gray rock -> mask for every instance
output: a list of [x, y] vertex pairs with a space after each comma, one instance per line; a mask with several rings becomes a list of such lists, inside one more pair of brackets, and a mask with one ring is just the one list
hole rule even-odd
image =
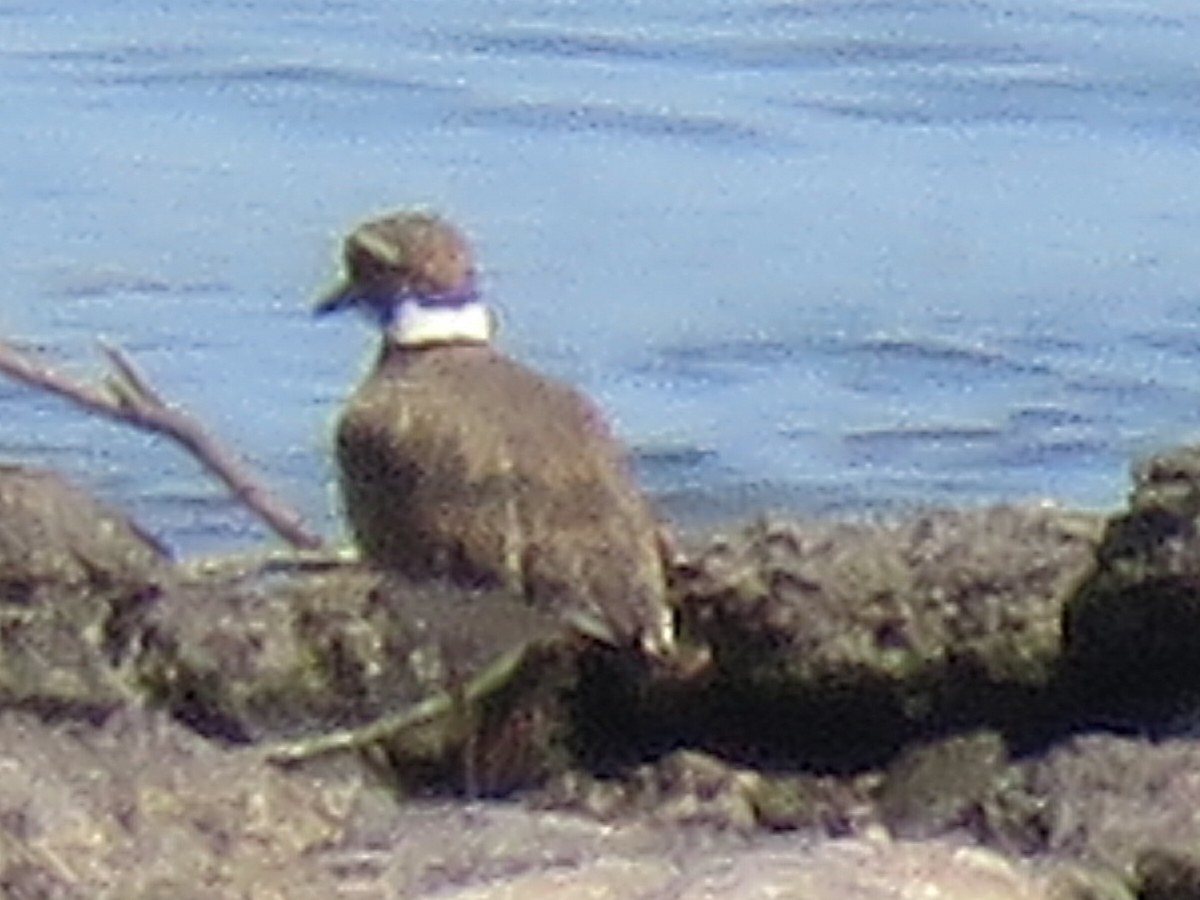
[[980, 849], [949, 843], [895, 843], [881, 838], [815, 842], [795, 836], [749, 838], [711, 830], [605, 824], [560, 814], [485, 804], [391, 804], [369, 778], [327, 780], [311, 771], [277, 771], [253, 749], [224, 749], [191, 735], [166, 716], [130, 710], [116, 714], [103, 728], [52, 726], [33, 716], [0, 712], [0, 888], [12, 898], [240, 898], [256, 896], [398, 900], [573, 896], [628, 898], [672, 897], [717, 900], [767, 897], [812, 900], [890, 900], [905, 896], [969, 897], [973, 900], [1050, 900], [1043, 874]]
[[202, 578], [186, 585], [155, 607], [145, 626], [136, 667], [139, 686], [150, 701], [167, 708], [199, 733], [228, 742], [272, 742], [280, 758], [298, 759], [333, 751], [372, 748], [401, 788], [425, 789], [436, 784], [490, 794], [537, 782], [548, 768], [563, 764], [561, 732], [566, 723], [559, 701], [574, 679], [570, 645], [557, 618], [530, 609], [523, 599], [496, 592], [471, 592], [436, 583], [414, 584], [354, 565], [298, 563], [237, 572], [231, 577]]
[[1097, 555], [1097, 565], [1068, 605], [1064, 621], [1067, 660], [1075, 685], [1099, 716], [1166, 720], [1195, 707], [1200, 694], [1200, 447], [1175, 449], [1156, 456], [1137, 467], [1127, 510], [1111, 517]]
[[1061, 657], [1060, 622], [1064, 605], [1076, 584], [1091, 568], [1102, 519], [1045, 507], [995, 507], [981, 510], [930, 512], [896, 524], [804, 524], [762, 522], [711, 544], [674, 573], [686, 633], [711, 646], [714, 668], [706, 710], [729, 716], [738, 741], [825, 764], [878, 764], [915, 734], [962, 727], [963, 723], [1020, 724], [1048, 715]]
[[100, 715], [125, 701], [131, 695], [118, 673], [148, 609], [173, 583], [175, 567], [162, 547], [130, 520], [48, 470], [0, 464], [0, 706], [36, 709], [47, 715]]

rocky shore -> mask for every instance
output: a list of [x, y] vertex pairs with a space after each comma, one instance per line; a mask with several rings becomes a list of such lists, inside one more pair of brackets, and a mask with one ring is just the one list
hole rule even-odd
[[1007, 900], [1186, 900], [1200, 893], [1200, 742], [1194, 738], [1200, 699], [1200, 449], [1183, 447], [1138, 466], [1127, 507], [1108, 517], [1045, 505], [923, 512], [894, 523], [755, 521], [684, 548], [671, 577], [683, 637], [709, 664], [681, 673], [585, 643], [515, 599], [398, 582], [342, 559], [295, 556], [208, 564], [175, 562], [133, 525], [48, 472], [0, 468], [0, 896], [15, 898], [360, 898], [641, 897], [875, 900], [917, 896]]

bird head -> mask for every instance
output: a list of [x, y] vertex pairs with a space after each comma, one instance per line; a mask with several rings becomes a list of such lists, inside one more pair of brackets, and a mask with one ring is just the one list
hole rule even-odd
[[390, 322], [401, 304], [412, 303], [431, 308], [452, 308], [478, 301], [474, 264], [470, 247], [463, 235], [452, 225], [434, 214], [421, 211], [401, 211], [359, 225], [345, 240], [343, 247], [344, 281], [316, 304], [315, 311], [319, 314], [353, 307], [364, 311], [382, 323]]

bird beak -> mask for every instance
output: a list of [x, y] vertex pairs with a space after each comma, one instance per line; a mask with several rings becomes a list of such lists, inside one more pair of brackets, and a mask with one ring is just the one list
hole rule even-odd
[[338, 286], [332, 291], [318, 299], [313, 308], [314, 315], [321, 315], [345, 309], [358, 303], [360, 299], [352, 284], [345, 283]]

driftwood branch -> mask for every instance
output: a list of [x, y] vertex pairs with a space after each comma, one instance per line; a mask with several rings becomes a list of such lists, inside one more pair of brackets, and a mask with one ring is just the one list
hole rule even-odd
[[181, 445], [228, 488], [239, 501], [257, 515], [280, 537], [296, 548], [315, 549], [322, 547], [322, 538], [307, 530], [298, 514], [271, 494], [248, 470], [240, 460], [216, 442], [193, 416], [166, 401], [148, 382], [126, 353], [116, 346], [102, 342], [100, 346], [112, 369], [105, 377], [100, 388], [79, 383], [36, 362], [9, 344], [0, 340], [0, 373], [21, 382], [56, 394], [97, 415], [167, 437]]
[[266, 760], [279, 764], [292, 764], [336, 752], [367, 749], [373, 745], [403, 738], [407, 734], [442, 720], [447, 730], [469, 722], [472, 711], [486, 698], [511, 681], [514, 673], [529, 657], [530, 647], [524, 646], [506, 652], [476, 677], [464, 684], [448, 684], [425, 699], [405, 709], [360, 726], [316, 735], [295, 740], [262, 745], [260, 751]]

